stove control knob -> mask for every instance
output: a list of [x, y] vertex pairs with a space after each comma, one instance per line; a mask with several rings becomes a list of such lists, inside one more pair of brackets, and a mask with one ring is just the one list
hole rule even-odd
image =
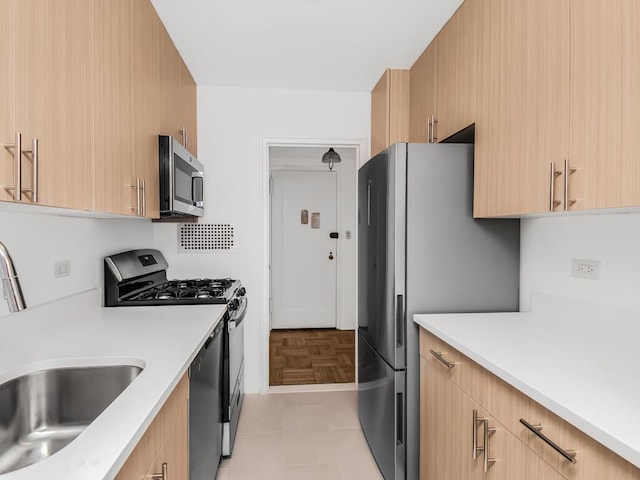
[[240, 287], [237, 292], [237, 295], [241, 297], [246, 295], [246, 289], [244, 287]]
[[236, 299], [234, 299], [229, 302], [228, 307], [229, 310], [233, 311], [237, 310], [239, 306], [239, 301]]

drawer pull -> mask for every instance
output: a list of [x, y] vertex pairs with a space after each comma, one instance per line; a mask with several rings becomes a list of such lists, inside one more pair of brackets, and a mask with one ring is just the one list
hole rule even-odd
[[[483, 452], [483, 470], [486, 474], [490, 466], [494, 464], [497, 460], [489, 458], [489, 438], [491, 434], [495, 433], [496, 429], [489, 426], [489, 418], [478, 417], [478, 412], [474, 408], [473, 413], [472, 458], [477, 460], [478, 452]], [[483, 425], [483, 446], [478, 446], [478, 440], [477, 435], [478, 425]]]
[[168, 473], [168, 466], [166, 462], [162, 464], [162, 471], [161, 473], [157, 473], [151, 474], [150, 478], [153, 480], [169, 480]]
[[443, 353], [439, 352], [435, 352], [435, 351], [431, 349], [430, 352], [433, 356], [445, 366], [450, 369], [454, 367], [455, 363], [451, 362], [448, 362], [447, 360], [443, 358]]
[[560, 447], [545, 435], [541, 433], [542, 427], [538, 425], [533, 425], [528, 422], [522, 418], [519, 419], [520, 423], [524, 425], [528, 429], [538, 437], [550, 446], [564, 458], [568, 461], [574, 464], [577, 463], [576, 456], [576, 452], [572, 450], [565, 450]]

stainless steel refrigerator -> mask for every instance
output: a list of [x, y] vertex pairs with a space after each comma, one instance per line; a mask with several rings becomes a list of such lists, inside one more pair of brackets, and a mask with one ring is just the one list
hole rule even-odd
[[359, 419], [368, 443], [385, 480], [414, 480], [419, 478], [419, 361], [418, 328], [411, 319], [415, 313], [513, 311], [518, 310], [519, 286], [519, 220], [475, 220], [472, 216], [473, 186], [473, 145], [399, 143], [380, 153], [360, 168], [358, 194], [359, 225], [358, 238], [358, 397]]

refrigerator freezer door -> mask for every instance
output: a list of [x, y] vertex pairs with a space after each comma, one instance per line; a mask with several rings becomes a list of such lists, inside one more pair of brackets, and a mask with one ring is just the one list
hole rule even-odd
[[406, 455], [405, 450], [406, 436], [405, 397], [405, 372], [392, 369], [376, 352], [359, 331], [358, 338], [358, 358], [359, 372], [358, 395], [358, 409], [360, 422], [371, 451], [385, 480], [405, 480]]
[[400, 143], [390, 147], [366, 163], [359, 171], [358, 207], [359, 211], [358, 252], [358, 322], [360, 331], [391, 367], [401, 369], [405, 367], [405, 281], [405, 218], [406, 192], [406, 144]]

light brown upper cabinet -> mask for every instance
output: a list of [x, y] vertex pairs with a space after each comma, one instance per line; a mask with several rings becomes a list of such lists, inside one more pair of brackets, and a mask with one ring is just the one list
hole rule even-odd
[[174, 137], [194, 155], [197, 156], [197, 99], [196, 84], [168, 34], [165, 29], [161, 26], [160, 39], [160, 67], [162, 74], [160, 78], [160, 89], [162, 101], [161, 110], [161, 134]]
[[95, 126], [96, 132], [94, 153], [95, 159], [96, 210], [106, 212], [131, 215], [139, 213], [139, 189], [134, 175], [133, 164], [133, 144], [134, 140], [132, 107], [133, 103], [132, 36], [132, 2], [128, 0], [94, 0], [93, 22], [94, 26], [94, 46]]
[[564, 209], [563, 192], [564, 159], [568, 156], [569, 95], [569, 0], [484, 0], [478, 18], [479, 25], [478, 80], [475, 145], [474, 213], [475, 217], [514, 215]]
[[438, 46], [436, 74], [436, 105], [435, 120], [433, 138], [434, 142], [441, 141], [475, 122], [476, 116], [477, 85], [478, 71], [478, 48], [479, 26], [478, 18], [482, 12], [484, 0], [465, 0], [454, 15], [442, 29], [438, 35]]
[[135, 1], [133, 5], [132, 25], [133, 36], [132, 40], [133, 76], [133, 127], [134, 131], [133, 148], [134, 170], [132, 180], [136, 182], [136, 213], [149, 218], [159, 218], [159, 146], [158, 137], [161, 127], [160, 76], [160, 35], [164, 30], [155, 10], [149, 1]]
[[445, 139], [475, 122], [477, 91], [479, 21], [483, 2], [478, 0], [466, 0], [416, 61], [411, 68], [410, 109], [410, 141], [434, 143]]
[[8, 188], [15, 184], [14, 165], [14, 149], [8, 146], [15, 142], [14, 115], [14, 24], [14, 16], [15, 0], [0, 0], [0, 144], [0, 192], [0, 200], [9, 201], [14, 200], [14, 191]]
[[182, 125], [180, 130], [181, 138], [181, 142], [193, 155], [197, 157], [197, 93], [196, 84], [191, 74], [181, 57], [179, 64], [180, 68], [180, 108]]
[[387, 69], [371, 92], [371, 152], [373, 156], [396, 142], [409, 141], [409, 100], [410, 74], [409, 70], [395, 69]]
[[409, 132], [409, 142], [433, 142], [432, 127], [436, 112], [436, 74], [438, 37], [436, 37], [415, 62], [410, 70], [410, 100], [409, 115], [410, 119]]
[[93, 119], [92, 48], [92, 4], [83, 0], [62, 0], [58, 2], [43, 2], [39, 0], [21, 0], [15, 2], [15, 52], [14, 65], [6, 71], [14, 73], [14, 133], [22, 133], [22, 155], [12, 148], [12, 154], [20, 156], [22, 175], [21, 184], [22, 202], [87, 210], [93, 209], [92, 151], [93, 131]]
[[571, 209], [583, 209], [634, 206], [640, 205], [640, 52], [640, 3], [636, 0], [571, 0], [571, 115], [570, 158], [571, 166], [577, 169], [569, 178], [569, 194], [576, 202]]

